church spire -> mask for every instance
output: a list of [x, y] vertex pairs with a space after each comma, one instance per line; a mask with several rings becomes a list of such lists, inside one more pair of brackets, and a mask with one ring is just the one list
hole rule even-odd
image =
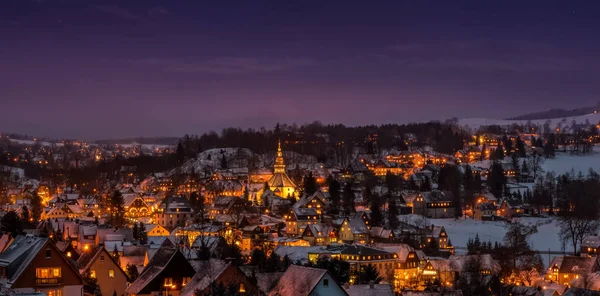
[[274, 173], [285, 173], [285, 165], [281, 148], [281, 143], [279, 139], [278, 141], [278, 146], [277, 153], [274, 166]]

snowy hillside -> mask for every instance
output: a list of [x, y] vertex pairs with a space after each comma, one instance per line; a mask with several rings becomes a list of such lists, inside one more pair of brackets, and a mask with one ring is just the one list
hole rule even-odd
[[248, 167], [248, 161], [252, 158], [256, 158], [260, 165], [260, 156], [245, 148], [216, 148], [204, 151], [200, 153], [193, 159], [189, 160], [182, 165], [181, 170], [182, 173], [191, 173], [192, 170], [199, 174], [203, 174], [207, 172], [211, 173], [218, 169], [222, 169], [222, 158], [224, 157], [228, 169], [243, 168]]
[[458, 125], [470, 128], [474, 131], [478, 130], [482, 126], [498, 125], [501, 126], [509, 126], [513, 124], [524, 125], [530, 123], [542, 128], [548, 122], [550, 129], [555, 130], [558, 126], [562, 129], [568, 129], [573, 123], [580, 124], [598, 124], [600, 121], [600, 113], [592, 113], [580, 116], [548, 119], [542, 119], [527, 121], [529, 120], [504, 120], [498, 119], [476, 118], [467, 118], [458, 120]]

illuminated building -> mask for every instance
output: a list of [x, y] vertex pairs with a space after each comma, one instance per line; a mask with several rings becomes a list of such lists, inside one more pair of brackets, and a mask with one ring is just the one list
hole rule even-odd
[[269, 188], [277, 195], [284, 198], [290, 197], [295, 195], [295, 190], [296, 186], [293, 182], [288, 176], [285, 171], [286, 166], [285, 165], [283, 155], [281, 148], [281, 142], [278, 143], [278, 148], [274, 166], [274, 174], [268, 182]]

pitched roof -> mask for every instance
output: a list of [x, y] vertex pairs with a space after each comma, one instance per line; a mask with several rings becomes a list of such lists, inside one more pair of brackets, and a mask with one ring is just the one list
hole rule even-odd
[[354, 285], [348, 286], [345, 290], [349, 296], [393, 296], [394, 292], [392, 286], [389, 284], [376, 284], [372, 287], [369, 285]]
[[295, 185], [291, 179], [284, 173], [275, 173], [271, 179], [267, 182], [270, 188], [283, 187], [295, 187]]
[[229, 268], [236, 268], [232, 264], [222, 260], [212, 259], [204, 261], [194, 261], [193, 267], [197, 272], [180, 292], [180, 295], [194, 295], [195, 290], [202, 291], [209, 287], [211, 283], [217, 280], [223, 272]]
[[548, 266], [548, 272], [552, 272], [552, 267], [556, 264], [559, 269], [559, 273], [570, 273], [583, 274], [593, 272], [598, 269], [598, 258], [594, 257], [567, 256], [555, 256], [552, 260]]
[[327, 274], [327, 270], [300, 266], [295, 265], [291, 265], [283, 275], [275, 287], [271, 291], [268, 295], [277, 296], [285, 296], [308, 295], [313, 291], [323, 277]]
[[127, 288], [126, 292], [133, 294], [138, 294], [159, 275], [177, 254], [182, 254], [175, 248], [165, 248], [167, 247], [158, 249], [148, 264], [139, 277], [135, 280], [133, 284]]
[[10, 288], [11, 286], [31, 264], [32, 260], [38, 255], [41, 250], [47, 246], [53, 247], [63, 259], [66, 265], [73, 269], [73, 271], [79, 276], [79, 271], [75, 269], [75, 267], [69, 263], [67, 258], [60, 252], [48, 238], [46, 238], [18, 235], [12, 242], [4, 252], [0, 254], [0, 266], [7, 267], [7, 275], [8, 281], [5, 285]]
[[129, 279], [128, 275], [122, 270], [119, 264], [120, 263], [116, 261], [114, 257], [109, 254], [105, 249], [106, 248], [98, 248], [98, 250], [96, 253], [86, 265], [80, 270], [81, 274], [85, 273], [87, 270], [91, 268], [94, 262], [96, 262], [101, 255], [104, 255], [105, 259], [107, 257], [116, 265], [118, 270], [125, 276], [125, 278]]

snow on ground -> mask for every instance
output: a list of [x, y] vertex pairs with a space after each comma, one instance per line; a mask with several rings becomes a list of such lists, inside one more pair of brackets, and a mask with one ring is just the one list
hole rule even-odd
[[573, 155], [566, 153], [557, 153], [556, 158], [544, 159], [543, 168], [545, 172], [553, 171], [558, 175], [568, 173], [574, 171], [576, 175], [580, 170], [585, 176], [591, 167], [592, 168], [599, 171], [600, 167], [600, 146], [595, 146], [592, 153], [585, 155]]
[[[468, 218], [459, 220], [451, 219], [428, 219], [429, 223], [438, 226], [444, 226], [453, 245], [458, 249], [457, 252], [462, 251], [461, 249], [465, 249], [469, 238], [473, 238], [478, 234], [481, 241], [488, 241], [501, 243], [508, 228], [508, 223], [500, 221], [480, 221]], [[559, 229], [556, 218], [549, 218], [522, 217], [519, 222], [529, 226], [537, 226], [537, 232], [530, 237], [530, 243], [533, 249], [539, 251], [553, 251], [558, 252], [562, 251], [562, 244], [558, 235]], [[572, 251], [572, 247], [566, 245], [565, 251], [569, 252]]]
[[15, 139], [10, 138], [9, 141], [19, 144], [24, 145], [30, 145], [32, 146], [36, 144], [42, 146], [47, 146], [49, 147], [54, 145], [58, 146], [62, 146], [64, 144], [62, 143], [52, 143], [44, 141], [25, 140]]
[[474, 130], [478, 130], [482, 126], [498, 125], [503, 126], [508, 126], [514, 124], [525, 125], [529, 122], [539, 126], [543, 126], [546, 122], [550, 121], [550, 128], [555, 129], [561, 122], [563, 127], [571, 125], [574, 121], [578, 124], [584, 124], [587, 122], [594, 124], [600, 122], [600, 113], [593, 113], [589, 114], [579, 116], [549, 119], [530, 120], [532, 121], [524, 120], [506, 120], [498, 119], [476, 118], [468, 118], [460, 119], [458, 122], [459, 125], [468, 127]]

